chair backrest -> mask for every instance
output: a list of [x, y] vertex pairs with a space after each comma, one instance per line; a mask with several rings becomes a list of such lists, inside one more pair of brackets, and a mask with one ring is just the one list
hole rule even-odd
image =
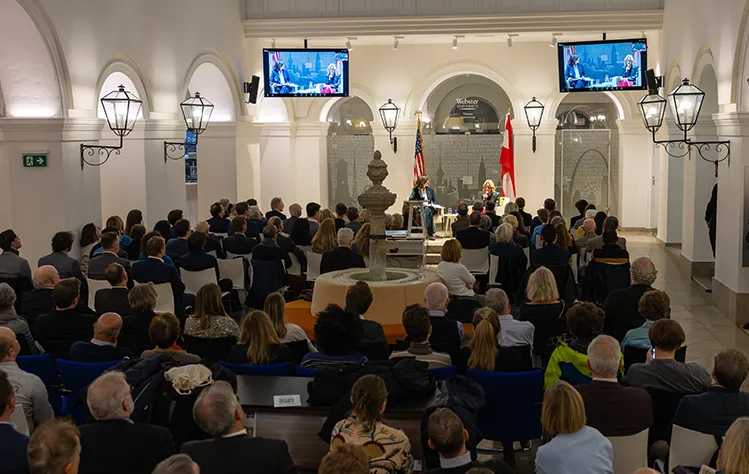
[[181, 269], [181, 278], [185, 286], [185, 293], [196, 295], [198, 291], [201, 287], [211, 283], [217, 283], [216, 273], [214, 268], [209, 268], [204, 270], [195, 272]]
[[21, 356], [16, 357], [16, 362], [21, 370], [35, 375], [39, 377], [46, 387], [50, 403], [57, 416], [62, 414], [61, 400], [59, 391], [60, 385], [60, 377], [54, 359], [51, 354], [46, 353], [41, 355]]
[[300, 365], [303, 358], [309, 351], [309, 346], [307, 340], [300, 340], [298, 341], [288, 342], [283, 344], [291, 351], [293, 360], [296, 365]]
[[585, 278], [581, 281], [583, 298], [587, 301], [591, 301], [600, 304], [602, 304], [610, 293], [616, 290], [629, 287], [630, 281], [630, 263], [608, 263], [596, 260], [592, 260], [587, 264], [585, 272]]
[[461, 262], [472, 274], [487, 274], [489, 271], [489, 256], [488, 247], [480, 249], [462, 249], [461, 258]]
[[318, 254], [310, 251], [306, 253], [307, 261], [307, 281], [313, 281], [320, 276], [320, 269], [322, 257], [322, 254]]
[[479, 428], [485, 439], [496, 441], [525, 441], [539, 438], [542, 434], [542, 429], [540, 421], [543, 398], [543, 371], [539, 370], [509, 373], [469, 370], [468, 376], [484, 388], [487, 403], [479, 412]]
[[[624, 356], [624, 371], [626, 373], [633, 363], [642, 363], [646, 362], [647, 354], [648, 349], [631, 346], [624, 346], [623, 354]], [[687, 346], [683, 346], [677, 350], [675, 354], [675, 360], [681, 362], [685, 362], [686, 358]]]
[[233, 289], [244, 289], [244, 260], [240, 257], [235, 259], [219, 259], [218, 261], [220, 274], [222, 278], [231, 280]]
[[29, 436], [29, 428], [28, 424], [23, 407], [19, 402], [15, 407], [11, 414], [11, 421], [15, 426], [16, 431], [26, 436]]
[[155, 313], [162, 313], [164, 312], [175, 313], [175, 305], [174, 296], [171, 285], [172, 284], [168, 283], [153, 284], [157, 294], [156, 305], [154, 309]]
[[184, 349], [188, 352], [202, 357], [206, 357], [216, 361], [224, 360], [228, 359], [231, 348], [236, 342], [236, 338], [232, 336], [220, 338], [202, 338], [183, 335], [183, 341]]
[[314, 377], [316, 373], [316, 370], [311, 368], [306, 368], [298, 365], [295, 369], [295, 375], [299, 377]]
[[88, 307], [94, 310], [95, 306], [95, 296], [97, 291], [101, 289], [105, 289], [112, 288], [111, 284], [106, 280], [96, 280], [85, 277], [88, 285]]
[[683, 397], [687, 395], [686, 393], [672, 392], [648, 388], [647, 390], [651, 396], [654, 420], [650, 430], [649, 440], [651, 444], [656, 441], [660, 440], [669, 441], [671, 437], [671, 432], [674, 416], [679, 403]]
[[715, 437], [712, 435], [691, 430], [677, 425], [673, 425], [672, 434], [670, 439], [669, 468], [668, 472], [672, 472], [673, 468], [680, 465], [700, 467], [709, 463], [718, 447]]
[[499, 267], [499, 256], [490, 254], [489, 259], [489, 286], [495, 285], [496, 280]]
[[302, 275], [301, 265], [300, 264], [297, 257], [294, 253], [289, 252], [289, 256], [292, 262], [292, 265], [287, 269], [287, 273], [290, 275]]
[[478, 301], [478, 300], [472, 297], [455, 297], [451, 296], [447, 308], [447, 313], [450, 318], [465, 323], [471, 323], [472, 321], [474, 312], [482, 306]]
[[288, 362], [276, 364], [260, 365], [250, 365], [234, 364], [223, 361], [219, 363], [224, 367], [232, 371], [238, 375], [255, 375], [278, 376], [288, 376], [293, 375], [292, 365]]
[[428, 372], [434, 376], [437, 381], [446, 379], [456, 375], [457, 373], [457, 367], [453, 366], [448, 367], [429, 369], [428, 368]]
[[615, 474], [631, 474], [636, 470], [643, 467], [647, 467], [648, 447], [648, 434], [649, 430], [645, 429], [637, 434], [626, 436], [607, 437], [612, 445], [614, 457], [614, 461], [613, 465]]
[[217, 250], [213, 250], [206, 252], [206, 253], [215, 257], [218, 258]]
[[108, 369], [121, 361], [115, 361], [92, 363], [85, 363], [77, 362], [61, 359], [56, 359], [56, 363], [61, 377], [63, 387], [71, 393], [67, 398], [66, 408], [65, 412], [73, 417], [77, 425], [84, 423], [85, 419], [85, 410], [83, 406], [78, 403], [80, 392]]

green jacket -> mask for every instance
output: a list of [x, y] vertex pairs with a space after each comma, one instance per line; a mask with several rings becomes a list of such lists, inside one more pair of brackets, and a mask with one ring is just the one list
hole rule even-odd
[[[568, 364], [570, 371], [573, 367], [578, 371], [580, 376], [588, 377], [588, 379], [592, 378], [592, 373], [587, 365], [588, 357], [586, 352], [580, 352], [574, 349], [564, 341], [560, 341], [557, 347], [554, 351], [547, 366], [544, 376], [544, 389], [546, 389], [556, 381], [562, 379], [562, 364]], [[576, 381], [567, 380], [574, 386]], [[585, 348], [587, 351], [587, 343]]]

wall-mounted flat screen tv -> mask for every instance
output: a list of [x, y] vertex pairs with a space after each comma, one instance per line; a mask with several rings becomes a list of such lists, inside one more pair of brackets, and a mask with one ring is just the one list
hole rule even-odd
[[580, 92], [646, 90], [647, 86], [645, 75], [647, 68], [647, 42], [645, 38], [628, 40], [617, 40], [565, 43], [560, 42], [557, 46], [560, 92]]
[[265, 97], [347, 97], [349, 93], [349, 49], [263, 49], [264, 69], [264, 85]]

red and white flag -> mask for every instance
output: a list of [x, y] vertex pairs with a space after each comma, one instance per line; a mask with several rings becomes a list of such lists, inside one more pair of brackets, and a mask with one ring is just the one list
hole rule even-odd
[[499, 162], [501, 167], [502, 185], [501, 196], [509, 198], [513, 202], [516, 197], [516, 191], [514, 169], [514, 156], [513, 133], [509, 111], [506, 118], [505, 132], [503, 136], [503, 143]]
[[413, 181], [415, 185], [418, 178], [426, 173], [424, 160], [423, 149], [421, 126], [421, 116], [419, 115], [417, 119], [417, 126], [415, 147], [414, 164], [413, 170], [414, 174]]

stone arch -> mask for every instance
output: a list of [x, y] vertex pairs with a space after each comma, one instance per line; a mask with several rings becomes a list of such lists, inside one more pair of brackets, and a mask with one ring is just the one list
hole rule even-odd
[[709, 47], [703, 46], [698, 54], [694, 64], [692, 75], [692, 82], [705, 92], [705, 97], [702, 108], [702, 112], [711, 113], [717, 113], [719, 108], [719, 99], [717, 73], [714, 58], [712, 52]]
[[[375, 117], [375, 122], [378, 122], [379, 108], [384, 102], [378, 104], [375, 98], [375, 94], [371, 90], [360, 84], [351, 82], [349, 90], [349, 97], [357, 97], [366, 103]], [[348, 99], [345, 97], [338, 97], [334, 98], [317, 100], [311, 112], [317, 114], [320, 122], [326, 122], [329, 113], [339, 102]]]
[[117, 55], [109, 60], [103, 68], [96, 82], [94, 102], [96, 109], [93, 115], [103, 118], [99, 112], [101, 107], [99, 99], [119, 85], [114, 83], [111, 79], [125, 76], [130, 82], [130, 84], [123, 84], [128, 89], [135, 93], [143, 103], [141, 110], [142, 118], [149, 119], [153, 108], [152, 95], [145, 76], [140, 68], [134, 60], [128, 56], [124, 55]]
[[732, 78], [730, 102], [736, 104], [741, 111], [744, 99], [743, 83], [746, 76], [745, 71], [747, 64], [746, 57], [749, 50], [749, 1], [745, 1], [744, 7], [737, 37], [736, 45], [734, 49], [733, 72]]
[[[242, 87], [236, 74], [228, 59], [218, 51], [210, 49], [201, 53], [191, 62], [186, 72], [181, 89], [180, 102], [196, 91], [191, 89], [191, 84], [195, 87], [204, 87], [203, 85], [194, 83], [195, 74], [201, 66], [208, 64], [217, 70], [224, 79], [228, 94], [220, 104], [215, 102], [207, 93], [203, 91], [207, 99], [214, 103], [215, 108], [213, 113], [219, 120], [228, 121], [222, 116], [230, 116], [230, 120], [236, 121], [247, 114], [242, 91]], [[213, 82], [217, 77], [212, 69], [203, 67], [199, 76], [204, 72], [208, 73], [200, 79], [209, 79]], [[223, 89], [220, 84], [206, 84], [209, 89], [216, 87], [219, 92]], [[198, 88], [197, 92], [202, 92]]]
[[264, 123], [287, 123], [294, 122], [295, 114], [295, 109], [292, 101], [287, 98], [283, 98], [275, 97], [270, 100], [266, 99], [264, 89], [261, 85], [258, 91], [258, 99], [257, 103], [254, 107], [254, 121]]

